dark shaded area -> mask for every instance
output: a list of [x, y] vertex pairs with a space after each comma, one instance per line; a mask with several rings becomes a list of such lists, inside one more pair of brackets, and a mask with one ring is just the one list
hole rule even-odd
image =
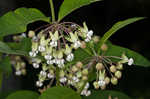
[[[64, 19], [64, 21], [71, 21], [75, 22], [81, 25], [83, 21], [86, 21], [90, 29], [93, 29], [97, 35], [101, 35], [101, 36], [117, 21], [133, 17], [142, 16], [148, 17], [148, 18], [142, 21], [137, 22], [126, 27], [120, 30], [114, 35], [111, 37], [111, 41], [115, 44], [129, 48], [134, 50], [142, 54], [150, 59], [150, 45], [149, 47], [150, 39], [150, 29], [149, 31], [150, 21], [149, 17], [150, 15], [150, 1], [148, 0], [103, 0], [105, 1], [95, 3], [88, 6], [82, 8], [74, 12]], [[120, 90], [131, 96], [136, 97], [145, 97], [140, 99], [150, 99], [150, 68], [145, 68], [134, 66], [131, 67], [126, 67], [126, 68], [123, 73], [124, 73], [123, 77], [120, 81], [119, 86], [111, 87], [109, 88], [114, 88], [118, 90]], [[31, 7], [40, 9], [43, 12], [48, 16], [50, 15], [50, 11], [48, 3], [48, 0], [1, 0], [0, 3], [0, 15], [12, 9], [15, 9], [19, 7]], [[25, 85], [23, 88], [26, 89], [35, 89], [34, 86], [34, 80], [32, 81], [32, 79], [36, 77], [28, 75], [26, 78], [25, 76], [23, 81]], [[56, 10], [58, 13], [58, 8], [61, 3], [62, 0], [55, 0]], [[32, 24], [31, 27], [28, 28], [32, 28]], [[31, 74], [29, 70], [28, 72]]]

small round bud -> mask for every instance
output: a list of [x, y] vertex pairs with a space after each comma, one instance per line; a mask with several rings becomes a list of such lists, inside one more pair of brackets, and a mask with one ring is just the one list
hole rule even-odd
[[113, 77], [111, 78], [111, 82], [113, 85], [117, 85], [118, 81], [119, 80], [115, 77]]
[[104, 80], [106, 84], [109, 84], [110, 82], [110, 78], [109, 77], [105, 77], [105, 79]]
[[83, 75], [88, 75], [88, 69], [83, 69], [82, 72]]
[[94, 43], [98, 43], [100, 39], [100, 37], [98, 36], [94, 36], [93, 39]]
[[117, 71], [116, 70], [115, 75], [119, 80], [121, 78], [122, 74], [122, 72], [121, 71]]
[[103, 44], [101, 47], [102, 52], [103, 51], [107, 51], [108, 47], [106, 44]]
[[28, 32], [28, 37], [30, 37], [31, 38], [35, 36], [35, 32], [31, 30]]
[[72, 72], [77, 72], [78, 70], [79, 69], [75, 66], [72, 67]]
[[80, 47], [84, 49], [85, 47], [86, 49], [86, 43], [83, 41], [82, 40], [81, 45]]
[[83, 67], [83, 63], [79, 61], [79, 62], [76, 63], [76, 67], [80, 69]]
[[118, 70], [122, 70], [123, 69], [123, 65], [124, 64], [118, 63], [116, 67]]
[[110, 65], [110, 70], [112, 73], [116, 72], [116, 68], [113, 64], [111, 67]]
[[70, 73], [68, 76], [70, 80], [73, 76], [74, 75]]
[[95, 89], [99, 89], [100, 86], [99, 85], [97, 81], [95, 81], [94, 80], [93, 85]]
[[84, 81], [88, 80], [88, 77], [86, 76], [82, 76], [82, 80]]
[[104, 67], [102, 63], [97, 63], [96, 68], [98, 70], [102, 70]]

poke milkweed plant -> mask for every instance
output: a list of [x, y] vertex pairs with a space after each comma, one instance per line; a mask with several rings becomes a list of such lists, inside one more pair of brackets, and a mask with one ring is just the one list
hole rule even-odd
[[[56, 19], [54, 9], [53, 0], [49, 0], [51, 9], [51, 17], [47, 17], [41, 12], [37, 9], [33, 8], [19, 8], [14, 11], [11, 11], [0, 17], [0, 52], [1, 56], [0, 61], [0, 74], [1, 78], [4, 73], [11, 73], [11, 65], [15, 70], [15, 74], [18, 76], [26, 74], [26, 62], [23, 61], [26, 60], [36, 69], [41, 70], [36, 77], [39, 79], [34, 83], [39, 89], [40, 94], [30, 91], [18, 91], [10, 95], [5, 99], [18, 99], [22, 98], [29, 99], [81, 99], [81, 97], [85, 99], [132, 99], [124, 94], [119, 92], [106, 90], [108, 84], [117, 85], [118, 81], [122, 76], [123, 64], [142, 66], [146, 67], [150, 65], [150, 62], [145, 58], [139, 54], [126, 48], [114, 45], [108, 39], [115, 33], [120, 29], [130, 24], [140, 20], [144, 19], [144, 17], [137, 17], [117, 22], [116, 24], [101, 37], [94, 35], [94, 31], [91, 30], [84, 21], [82, 26], [78, 25], [78, 23], [70, 22], [62, 19], [73, 11], [81, 7], [102, 0], [65, 0], [60, 7], [58, 15], [58, 19]], [[27, 25], [34, 22], [40, 20], [48, 23], [34, 30], [27, 30]], [[12, 37], [12, 41], [10, 42], [4, 40], [4, 37], [8, 37], [8, 36]]]

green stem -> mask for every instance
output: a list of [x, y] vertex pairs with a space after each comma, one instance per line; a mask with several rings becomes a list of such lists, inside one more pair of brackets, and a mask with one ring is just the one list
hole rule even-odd
[[55, 22], [55, 13], [54, 9], [53, 0], [49, 0], [50, 5], [51, 9], [52, 21], [53, 22]]

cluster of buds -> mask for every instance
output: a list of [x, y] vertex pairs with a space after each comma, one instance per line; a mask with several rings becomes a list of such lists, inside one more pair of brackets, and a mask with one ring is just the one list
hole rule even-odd
[[[101, 88], [102, 90], [106, 88], [106, 84], [107, 86], [110, 82], [114, 85], [117, 85], [118, 81], [118, 78], [119, 80], [122, 76], [122, 74], [121, 70], [123, 70], [123, 65], [124, 63], [128, 63], [128, 65], [132, 65], [134, 61], [133, 60], [132, 58], [128, 59], [128, 58], [124, 53], [121, 57], [111, 56], [102, 56], [100, 57], [100, 61], [97, 63], [95, 67], [97, 71], [97, 76], [96, 81], [93, 82], [93, 85], [95, 89], [97, 89]], [[110, 62], [112, 61], [108, 58], [116, 58], [121, 60], [116, 63]]]
[[24, 75], [26, 75], [26, 64], [22, 59], [20, 56], [13, 56], [15, 55], [11, 56], [11, 63], [15, 70], [15, 75], [19, 76]]

